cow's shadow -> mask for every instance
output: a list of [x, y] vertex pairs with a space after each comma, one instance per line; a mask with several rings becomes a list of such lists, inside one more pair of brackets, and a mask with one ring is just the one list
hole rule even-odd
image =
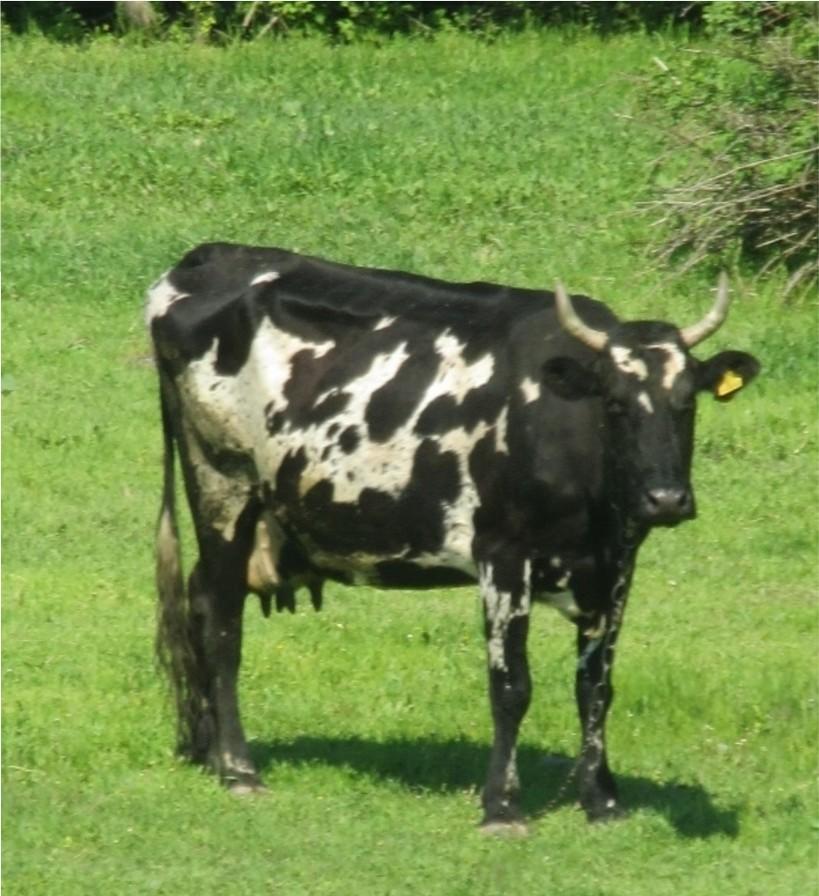
[[[488, 745], [463, 739], [439, 740], [421, 738], [377, 741], [363, 739], [304, 736], [288, 742], [256, 742], [250, 746], [253, 757], [262, 773], [276, 764], [305, 765], [315, 764], [342, 767], [353, 773], [400, 782], [410, 790], [440, 792], [476, 789], [483, 781], [489, 754]], [[671, 781], [659, 783], [644, 777], [618, 774], [621, 801], [626, 810], [647, 809], [665, 816], [680, 836], [702, 838], [720, 835], [735, 838], [739, 830], [737, 807], [722, 808], [715, 805], [707, 791], [699, 786]], [[518, 763], [523, 786], [523, 810], [532, 819], [564, 806], [574, 804], [577, 800], [575, 781], [567, 781], [573, 767], [573, 758], [562, 754], [547, 754], [523, 744], [518, 747]]]

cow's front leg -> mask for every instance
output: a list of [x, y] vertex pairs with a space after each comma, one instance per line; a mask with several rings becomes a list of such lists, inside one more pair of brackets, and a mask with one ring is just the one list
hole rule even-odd
[[614, 695], [611, 679], [611, 671], [614, 655], [614, 640], [604, 621], [599, 631], [590, 634], [581, 630], [577, 633], [578, 661], [576, 675], [576, 697], [582, 732], [581, 754], [578, 765], [578, 776], [581, 805], [590, 821], [604, 820], [615, 816], [619, 813], [617, 788], [608, 764], [605, 734], [606, 717]]
[[613, 700], [612, 672], [618, 635], [621, 627], [632, 576], [634, 559], [633, 554], [628, 554], [620, 561], [606, 604], [606, 611], [600, 614], [592, 625], [584, 624], [578, 631], [578, 658], [576, 674], [576, 697], [582, 732], [581, 754], [578, 764], [578, 774], [581, 805], [590, 821], [607, 820], [621, 815], [615, 781], [608, 764], [605, 729], [607, 715]]
[[489, 690], [494, 730], [494, 737], [487, 779], [483, 793], [484, 827], [490, 829], [522, 825], [522, 816], [519, 805], [519, 783], [516, 758], [516, 745], [520, 725], [530, 703], [531, 685], [526, 649], [530, 606], [529, 583], [524, 564], [508, 563], [487, 563], [481, 566], [480, 585], [483, 604], [488, 656]]

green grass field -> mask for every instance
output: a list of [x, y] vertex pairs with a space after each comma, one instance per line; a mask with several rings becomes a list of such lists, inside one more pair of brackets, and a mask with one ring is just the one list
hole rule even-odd
[[590, 827], [561, 788], [579, 740], [573, 700], [573, 633], [555, 612], [539, 607], [530, 641], [536, 696], [523, 728], [520, 759], [531, 834], [522, 839], [486, 838], [476, 828], [490, 732], [479, 609], [474, 592], [387, 593], [329, 587], [325, 610], [264, 618], [249, 603], [242, 694], [246, 727], [271, 795], [241, 802], [172, 756], [172, 722], [163, 684], [153, 670], [153, 528], [160, 490], [160, 443], [155, 382], [141, 315], [147, 285], [199, 240], [223, 239], [279, 245], [353, 263], [402, 268], [437, 276], [549, 287], [555, 279], [610, 301], [623, 316], [694, 320], [710, 302], [712, 284], [697, 274], [673, 278], [646, 261], [647, 222], [633, 213], [658, 150], [658, 135], [645, 126], [635, 78], [671, 47], [669, 37], [527, 34], [489, 44], [446, 33], [435, 40], [338, 47], [298, 40], [219, 49], [183, 45], [65, 47], [31, 39], [4, 42], [3, 449], [3, 883], [9, 896], [97, 894], [494, 894], [520, 892], [582, 896], [784, 896], [817, 888], [817, 439], [815, 307], [783, 308], [776, 279], [761, 287], [734, 271], [737, 299], [728, 323], [698, 354], [730, 347], [754, 351], [765, 365], [759, 381], [728, 406], [702, 400], [695, 475], [701, 518], [677, 530], [655, 533], [643, 550], [615, 671], [618, 693], [609, 728], [611, 755], [631, 815], [616, 824]]

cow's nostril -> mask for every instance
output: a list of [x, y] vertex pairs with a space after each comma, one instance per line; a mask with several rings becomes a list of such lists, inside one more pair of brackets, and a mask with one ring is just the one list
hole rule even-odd
[[692, 511], [692, 499], [690, 490], [686, 488], [664, 488], [648, 489], [645, 493], [644, 505], [646, 517], [653, 521], [669, 522], [684, 518], [690, 515]]

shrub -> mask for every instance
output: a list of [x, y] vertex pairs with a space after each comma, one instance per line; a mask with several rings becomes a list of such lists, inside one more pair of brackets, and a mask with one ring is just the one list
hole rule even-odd
[[21, 2], [3, 4], [0, 13], [7, 28], [17, 33], [35, 29], [57, 40], [80, 41], [100, 32], [140, 32], [149, 37], [191, 37], [197, 40], [221, 41], [230, 38], [253, 39], [270, 35], [292, 35], [307, 31], [322, 34], [333, 40], [349, 41], [364, 37], [402, 33], [429, 34], [443, 27], [454, 27], [491, 36], [505, 30], [514, 30], [535, 25], [571, 25], [607, 33], [615, 31], [664, 28], [681, 21], [695, 25], [700, 21], [703, 3], [655, 2], [527, 2], [520, 0], [505, 2], [397, 2], [353, 0], [320, 3], [313, 0], [241, 0], [232, 3], [221, 0], [185, 0], [178, 2], [131, 0], [124, 2]]
[[744, 261], [761, 274], [778, 267], [787, 269], [786, 295], [814, 287], [817, 275], [817, 92], [817, 9], [815, 4], [726, 2], [709, 5], [704, 12], [706, 28], [713, 40], [707, 49], [681, 49], [667, 62], [656, 57], [657, 70], [648, 83], [649, 98], [665, 134], [666, 151], [655, 163], [653, 193], [647, 205], [655, 218], [659, 236], [653, 251], [662, 259], [689, 268], [709, 260], [721, 264]]

